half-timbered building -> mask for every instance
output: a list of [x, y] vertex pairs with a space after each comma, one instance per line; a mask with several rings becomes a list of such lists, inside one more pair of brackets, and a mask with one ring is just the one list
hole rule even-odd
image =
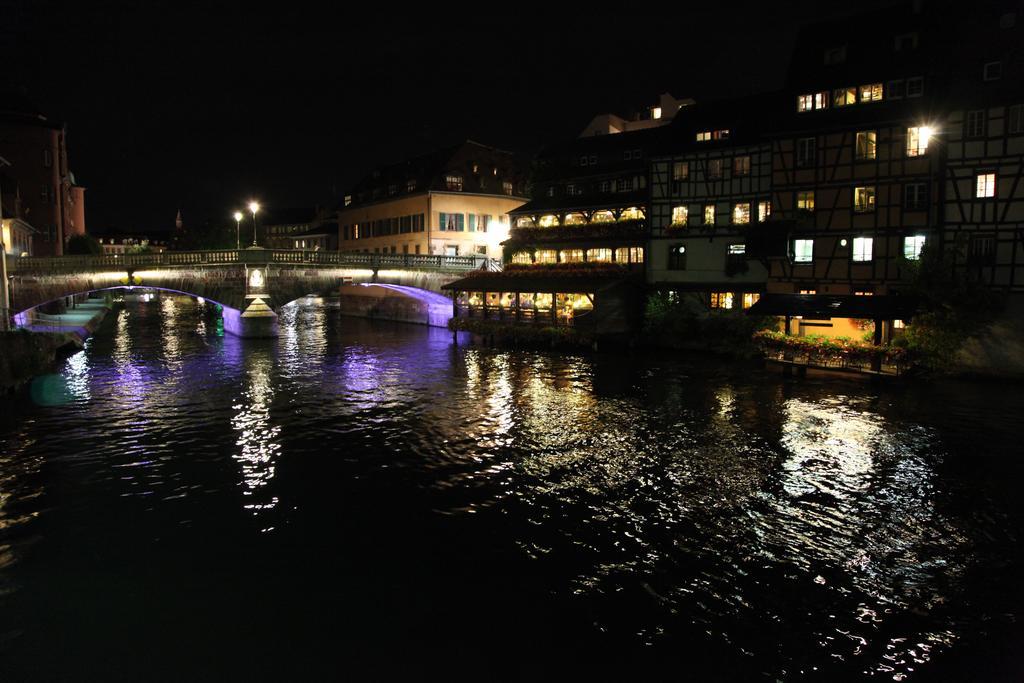
[[672, 100], [667, 110], [665, 96], [633, 127], [612, 127], [590, 123], [579, 138], [545, 148], [535, 161], [531, 201], [509, 211], [511, 226], [509, 238], [504, 244], [505, 272], [489, 276], [485, 290], [478, 278], [467, 278], [448, 287], [456, 293], [456, 315], [484, 315], [510, 321], [598, 326], [605, 332], [624, 331], [638, 323], [641, 307], [650, 210], [648, 160], [652, 152], [659, 150], [666, 126], [689, 101]]
[[648, 254], [647, 280], [653, 289], [679, 293], [699, 299], [707, 307], [717, 309], [746, 309], [759, 300], [768, 274], [763, 262], [748, 257], [747, 244], [749, 232], [759, 230], [772, 214], [771, 193], [771, 147], [764, 134], [769, 122], [771, 95], [694, 105], [681, 112], [666, 133], [665, 153], [651, 161], [651, 232]]
[[[767, 295], [754, 312], [785, 316], [785, 328], [790, 334], [859, 337], [869, 336], [877, 343], [887, 338], [912, 315], [915, 303], [899, 293], [910, 273], [909, 263], [919, 258], [924, 244], [940, 238], [942, 148], [937, 135], [935, 79], [931, 74], [928, 53], [919, 47], [925, 33], [921, 15], [911, 6], [860, 17], [857, 22], [810, 26], [801, 33], [786, 89], [788, 114], [771, 135], [773, 228], [756, 250], [768, 266]], [[861, 31], [865, 22], [875, 27], [873, 31]]]
[[951, 85], [948, 112], [940, 124], [946, 159], [942, 205], [945, 246], [956, 253], [958, 269], [994, 289], [1011, 294], [1011, 306], [1019, 308], [1024, 288], [1024, 117], [1024, 64], [1020, 55], [1024, 39], [1024, 20], [1019, 3], [1007, 2], [972, 8], [970, 22], [964, 22], [960, 42], [950, 44]]

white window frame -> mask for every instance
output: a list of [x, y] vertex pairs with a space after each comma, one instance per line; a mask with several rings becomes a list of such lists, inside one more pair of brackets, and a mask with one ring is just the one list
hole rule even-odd
[[860, 263], [865, 263], [873, 260], [873, 237], [854, 237], [852, 241], [851, 260]]
[[794, 239], [792, 245], [792, 260], [794, 264], [808, 264], [813, 263], [813, 249], [814, 239]]

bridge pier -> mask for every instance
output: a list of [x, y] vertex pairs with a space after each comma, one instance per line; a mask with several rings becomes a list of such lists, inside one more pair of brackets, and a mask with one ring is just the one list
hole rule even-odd
[[278, 321], [278, 315], [260, 298], [253, 298], [247, 302], [246, 310], [242, 311], [223, 306], [222, 315], [225, 331], [241, 338], [275, 338], [279, 336]]

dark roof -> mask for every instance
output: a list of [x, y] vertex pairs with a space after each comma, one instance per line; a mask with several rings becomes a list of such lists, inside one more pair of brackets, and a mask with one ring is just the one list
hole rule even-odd
[[766, 294], [748, 310], [750, 315], [787, 315], [818, 319], [833, 318], [858, 318], [888, 320], [910, 320], [916, 311], [918, 302], [914, 297], [895, 295], [874, 296], [838, 295]]
[[[694, 151], [753, 144], [763, 141], [766, 133], [774, 128], [780, 117], [780, 112], [787, 111], [785, 105], [789, 98], [780, 91], [702, 102], [683, 108], [676, 116], [668, 128], [665, 147], [666, 151]], [[696, 133], [703, 131], [724, 130], [730, 130], [728, 139], [697, 142]]]
[[298, 224], [311, 223], [316, 215], [316, 209], [309, 207], [284, 207], [280, 208], [274, 207], [272, 208], [261, 208], [257, 216], [261, 225], [266, 226], [275, 225]]
[[442, 289], [456, 291], [557, 292], [591, 292], [630, 277], [625, 273], [606, 273], [562, 275], [551, 273], [528, 274], [517, 272], [513, 273], [491, 273], [466, 277], [442, 286]]
[[318, 226], [296, 233], [289, 235], [288, 238], [328, 235], [326, 236], [337, 235], [339, 231], [339, 227], [337, 222], [328, 222]]
[[[443, 190], [443, 176], [449, 171], [462, 173], [466, 184], [465, 191], [506, 197], [500, 182], [509, 180], [516, 182], [523, 180], [526, 165], [513, 152], [482, 144], [472, 140], [466, 140], [458, 144], [449, 146], [395, 163], [380, 166], [365, 176], [346, 193], [353, 200], [348, 206], [358, 206], [392, 199], [396, 196], [383, 191], [390, 185], [397, 185], [398, 196], [406, 195], [406, 182], [415, 180], [414, 194], [434, 190]], [[488, 182], [487, 189], [479, 190], [458, 163], [460, 159], [468, 164], [471, 157], [488, 167], [495, 156], [504, 157], [501, 162], [504, 168], [495, 182]], [[348, 207], [342, 201], [337, 208], [343, 210]], [[491, 174], [479, 173], [480, 177], [487, 177]], [[373, 196], [376, 189], [379, 193]]]
[[646, 207], [649, 192], [645, 189], [626, 193], [610, 192], [612, 193], [581, 195], [566, 195], [560, 194], [552, 197], [544, 196], [536, 198], [513, 210], [509, 211], [509, 215], [526, 215], [542, 212], [565, 212], [599, 210], [604, 208], [627, 207], [633, 206], [640, 207]]

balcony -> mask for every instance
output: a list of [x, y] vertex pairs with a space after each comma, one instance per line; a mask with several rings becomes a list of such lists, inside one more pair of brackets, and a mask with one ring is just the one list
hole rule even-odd
[[510, 230], [510, 238], [505, 244], [519, 244], [572, 241], [579, 239], [599, 239], [645, 237], [647, 233], [647, 225], [644, 219], [602, 222], [549, 227], [515, 227]]

